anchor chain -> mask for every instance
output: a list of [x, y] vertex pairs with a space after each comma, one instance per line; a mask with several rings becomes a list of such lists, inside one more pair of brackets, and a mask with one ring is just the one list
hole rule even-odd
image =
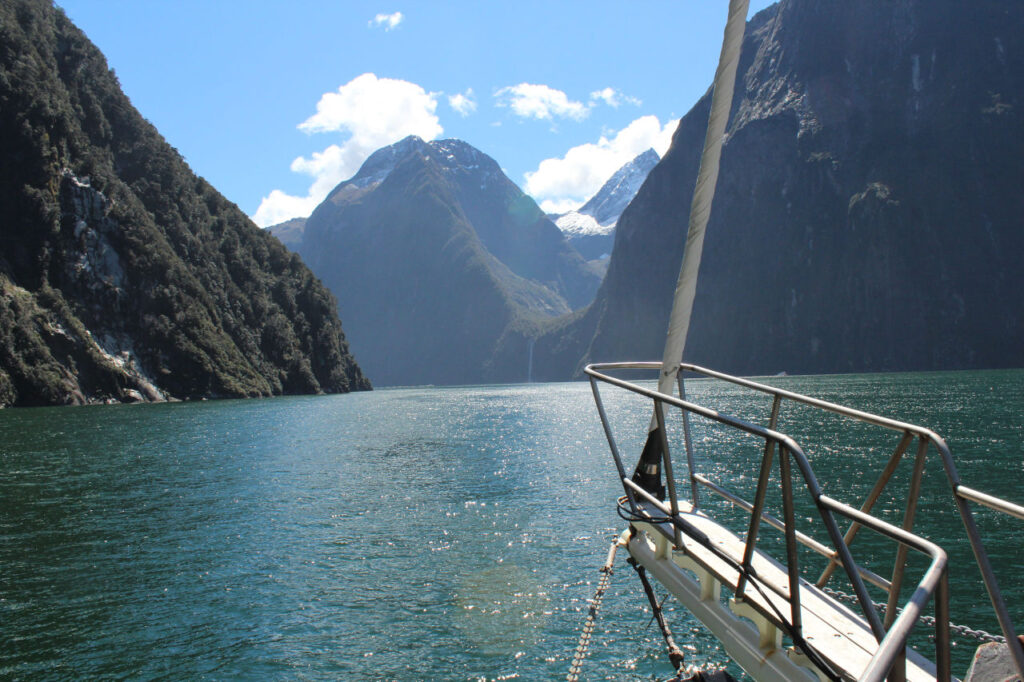
[[614, 560], [621, 541], [617, 540], [611, 544], [606, 562], [600, 570], [601, 575], [596, 592], [590, 603], [589, 609], [578, 644], [575, 650], [574, 657], [567, 676], [567, 682], [577, 682], [583, 661], [586, 656], [595, 624], [597, 615], [602, 603], [604, 595], [609, 585], [613, 569]]
[[[973, 629], [968, 626], [949, 623], [950, 633], [982, 642], [992, 642], [1005, 643], [1005, 636], [995, 635], [980, 629]], [[839, 600], [854, 604], [860, 604], [855, 596], [827, 587], [821, 587], [823, 592]], [[932, 616], [922, 614], [918, 619], [927, 626], [934, 627], [937, 620]], [[878, 611], [884, 613], [886, 609], [886, 604], [876, 603], [875, 606]], [[897, 615], [903, 611], [897, 608]]]

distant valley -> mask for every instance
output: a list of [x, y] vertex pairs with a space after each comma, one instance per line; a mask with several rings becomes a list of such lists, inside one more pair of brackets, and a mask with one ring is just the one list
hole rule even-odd
[[[619, 170], [589, 202], [568, 214], [546, 215], [488, 155], [462, 140], [408, 137], [374, 152], [309, 215], [261, 230], [190, 168], [128, 101], [99, 51], [49, 1], [14, 0], [0, 5], [0, 103], [0, 406], [78, 404], [340, 392], [378, 387], [577, 379], [588, 361], [660, 359], [708, 117], [710, 91], [683, 118], [663, 159], [650, 149]], [[968, 5], [952, 0], [833, 3], [785, 0], [749, 20], [685, 359], [741, 375], [1024, 367], [1024, 191], [1024, 4], [1009, 0]]]
[[[304, 224], [300, 243], [289, 242], [337, 297], [353, 349], [362, 366], [378, 385], [449, 384], [528, 380], [528, 341], [544, 322], [589, 304], [600, 282], [600, 271], [581, 256], [538, 205], [507, 178], [493, 159], [458, 139], [427, 142], [412, 136], [371, 155], [354, 177], [337, 186]], [[294, 224], [269, 228], [287, 241]]]
[[[808, 0], [787, 0], [756, 15], [748, 25], [687, 351], [686, 359], [742, 374], [858, 372], [1022, 366], [1024, 360], [1024, 270], [1014, 260], [1023, 249], [1024, 128], [1019, 99], [1024, 83], [1021, 5], [1000, 1], [972, 11], [951, 0], [907, 3], [902, 9], [866, 2], [821, 6]], [[557, 234], [503, 174], [498, 195], [482, 191], [488, 184], [464, 143], [405, 141], [388, 150], [336, 190], [309, 219], [301, 243], [294, 242], [302, 221], [272, 228], [336, 292], [358, 356], [384, 384], [549, 380], [577, 378], [587, 361], [659, 358], [685, 238], [710, 98], [709, 92], [682, 120], [664, 159], [648, 151], [622, 169], [585, 207], [552, 217], [572, 249], [604, 279], [591, 302], [595, 281], [563, 245], [558, 258], [536, 255], [512, 261], [495, 240]], [[443, 371], [424, 370], [416, 356], [433, 359]], [[526, 223], [509, 220], [523, 206]], [[395, 163], [416, 146], [415, 159]]]

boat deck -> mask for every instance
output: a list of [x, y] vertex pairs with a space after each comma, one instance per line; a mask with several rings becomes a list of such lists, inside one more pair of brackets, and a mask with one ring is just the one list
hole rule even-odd
[[[799, 586], [803, 637], [835, 670], [848, 671], [843, 677], [850, 680], [849, 671], [863, 671], [879, 646], [864, 618], [802, 578]], [[749, 607], [761, 616], [761, 634], [761, 648], [774, 649], [780, 645], [782, 624], [776, 610], [788, 619], [792, 608], [785, 595], [789, 595], [789, 577], [785, 566], [758, 549], [753, 555], [752, 564], [763, 588], [761, 593], [748, 584], [741, 600], [734, 600], [732, 612], [749, 617]], [[735, 594], [740, 576], [738, 570], [693, 539], [683, 535], [684, 552], [670, 550], [675, 537], [673, 528], [669, 523], [633, 523], [647, 531], [657, 548], [652, 550], [655, 560], [660, 553], [677, 568], [694, 572], [700, 577], [700, 571], [693, 571], [690, 560]], [[713, 544], [738, 564], [742, 562], [745, 544], [740, 538], [701, 512], [694, 512], [689, 504], [680, 503], [680, 517], [706, 534]], [[932, 682], [937, 678], [934, 664], [913, 650], [907, 649], [906, 680]], [[778, 632], [764, 633], [764, 625], [765, 618]], [[661, 513], [651, 508], [651, 516], [662, 517]], [[768, 604], [770, 599], [775, 609]]]

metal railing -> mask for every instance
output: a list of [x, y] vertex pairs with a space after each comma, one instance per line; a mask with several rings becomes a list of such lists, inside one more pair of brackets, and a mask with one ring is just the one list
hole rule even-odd
[[[934, 596], [936, 613], [936, 660], [938, 679], [950, 679], [948, 604], [948, 579], [945, 554], [937, 545], [912, 534], [926, 457], [932, 447], [938, 452], [992, 605], [1019, 672], [1024, 676], [1024, 655], [972, 515], [968, 500], [1024, 520], [1024, 507], [962, 486], [947, 443], [931, 430], [689, 364], [679, 367], [679, 398], [610, 375], [605, 372], [631, 370], [661, 371], [661, 362], [593, 364], [587, 368], [597, 407], [629, 505], [638, 512], [637, 495], [650, 505], [652, 496], [638, 489], [628, 477], [598, 387], [599, 381], [650, 399], [659, 426], [669, 504], [658, 502], [659, 510], [673, 520], [676, 547], [681, 547], [683, 531], [664, 416], [665, 404], [681, 410], [693, 510], [700, 508], [699, 488], [704, 487], [750, 513], [743, 565], [749, 566], [756, 548], [759, 526], [762, 521], [784, 533], [791, 594], [779, 594], [790, 602], [792, 626], [799, 632], [800, 622], [798, 543], [830, 559], [815, 586], [824, 587], [837, 567], [842, 567], [851, 584], [864, 617], [879, 645], [861, 679], [900, 679], [902, 654], [908, 637], [928, 601]], [[784, 400], [901, 433], [900, 441], [863, 504], [858, 510], [823, 494], [804, 451], [792, 438], [775, 430]], [[693, 414], [762, 439], [764, 444], [754, 502], [748, 502], [696, 471], [689, 419]], [[767, 428], [686, 400], [683, 371], [740, 386], [773, 397]], [[901, 528], [869, 515], [914, 439], [918, 445]], [[897, 550], [891, 579], [887, 579], [855, 563], [848, 548], [862, 527], [867, 527], [897, 542]], [[832, 548], [795, 530], [791, 459], [795, 462], [832, 542]], [[931, 563], [899, 616], [897, 607], [906, 571], [909, 548], [931, 556]], [[778, 520], [764, 510], [775, 451], [778, 450], [784, 520]], [[888, 592], [884, 624], [864, 585], [864, 580]], [[834, 514], [848, 517], [851, 526], [841, 535]], [[742, 598], [746, 585], [746, 575], [741, 573], [735, 594]]]

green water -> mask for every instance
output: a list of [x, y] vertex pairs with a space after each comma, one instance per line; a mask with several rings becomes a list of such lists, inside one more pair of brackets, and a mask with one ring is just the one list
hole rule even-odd
[[[563, 679], [609, 542], [623, 528], [612, 503], [620, 492], [587, 383], [393, 390], [358, 395], [158, 405], [0, 411], [0, 678], [411, 679]], [[1024, 371], [783, 378], [770, 380], [786, 388], [927, 425], [947, 439], [968, 486], [1024, 501]], [[620, 559], [584, 669], [586, 679], [656, 679], [671, 673], [635, 579]], [[783, 423], [804, 445], [827, 493], [856, 505], [874, 481], [869, 469], [884, 462], [896, 441], [874, 444], [867, 432], [843, 439], [837, 423], [795, 410], [783, 412]], [[950, 540], [959, 529], [937, 460], [932, 460], [921, 506], [921, 532], [945, 544], [953, 558], [954, 618], [988, 630], [996, 629], [963, 545]], [[979, 523], [1018, 622], [1024, 622], [1022, 523], [980, 512]], [[701, 470], [745, 493], [757, 471], [749, 444], [695, 423], [695, 443]], [[649, 411], [642, 402], [606, 392], [622, 448], [636, 457]], [[685, 613], [668, 602], [675, 630], [694, 663], [726, 663], [720, 648]], [[745, 401], [732, 389], [694, 381], [690, 396], [752, 420], [767, 417], [768, 403]], [[884, 497], [882, 513], [899, 520], [901, 499]]]

